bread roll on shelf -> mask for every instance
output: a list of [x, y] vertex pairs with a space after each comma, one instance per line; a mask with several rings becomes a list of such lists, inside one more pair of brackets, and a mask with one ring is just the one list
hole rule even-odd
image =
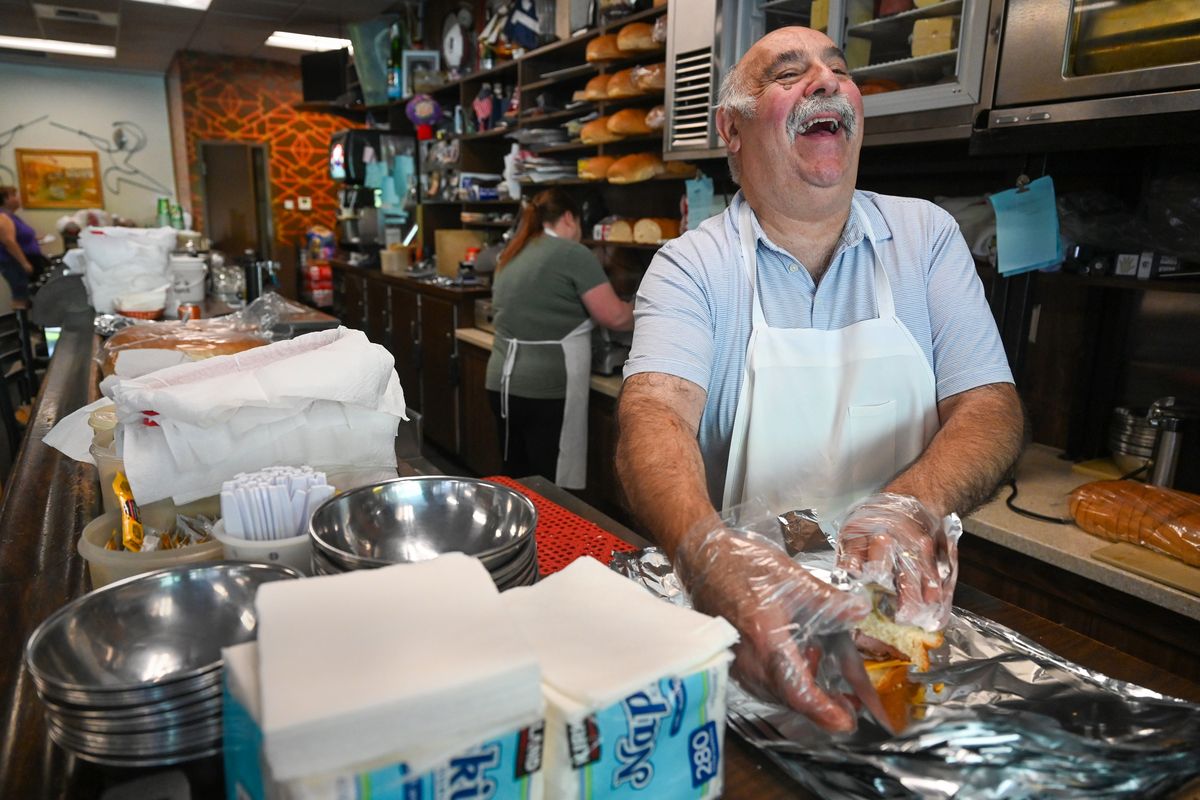
[[619, 59], [625, 56], [618, 46], [618, 36], [614, 34], [608, 34], [597, 37], [587, 44], [585, 57], [587, 62], [600, 62]]
[[598, 156], [594, 157], [578, 159], [578, 175], [580, 179], [602, 181], [607, 179], [607, 174], [608, 170], [617, 159], [611, 156]]
[[640, 52], [653, 51], [662, 49], [660, 45], [654, 41], [654, 24], [645, 22], [634, 22], [624, 26], [618, 33], [618, 48], [626, 54], [634, 54]]
[[602, 100], [607, 99], [607, 87], [611, 76], [607, 74], [600, 74], [588, 81], [583, 92], [583, 99], [590, 101]]
[[580, 138], [583, 144], [601, 144], [619, 141], [624, 138], [621, 134], [611, 131], [608, 126], [610, 116], [602, 116], [585, 124], [580, 131]]
[[659, 91], [665, 89], [665, 62], [656, 64], [644, 65], [632, 68], [632, 84], [641, 92]]
[[634, 75], [636, 68], [630, 68], [613, 73], [607, 85], [607, 95], [608, 99], [635, 97], [645, 93], [634, 82]]
[[634, 108], [626, 108], [618, 111], [608, 118], [607, 126], [609, 131], [625, 136], [652, 134], [653, 130], [647, 123], [646, 118], [648, 112], [642, 109]]
[[648, 127], [655, 131], [664, 129], [666, 121], [665, 109], [665, 105], [656, 105], [646, 113], [645, 122]]
[[633, 224], [630, 220], [622, 219], [618, 219], [612, 223], [608, 239], [607, 241], [619, 243], [633, 243]]
[[634, 225], [633, 239], [635, 243], [644, 244], [658, 244], [677, 237], [679, 235], [680, 221], [673, 219], [656, 217], [639, 219]]
[[609, 168], [608, 179], [610, 183], [619, 184], [630, 184], [649, 180], [665, 172], [664, 162], [656, 153], [637, 153], [620, 158]]

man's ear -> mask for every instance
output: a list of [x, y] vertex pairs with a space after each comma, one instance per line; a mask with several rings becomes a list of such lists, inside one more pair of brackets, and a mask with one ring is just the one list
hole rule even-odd
[[737, 153], [741, 147], [739, 124], [740, 120], [737, 114], [729, 111], [724, 108], [718, 108], [716, 115], [716, 123], [719, 136], [728, 151], [732, 154]]

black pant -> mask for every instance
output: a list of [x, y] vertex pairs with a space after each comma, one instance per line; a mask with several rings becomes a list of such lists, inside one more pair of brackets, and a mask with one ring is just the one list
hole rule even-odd
[[538, 475], [554, 480], [556, 475], [559, 445], [566, 399], [532, 399], [509, 395], [509, 417], [507, 421], [501, 417], [501, 393], [489, 390], [489, 401], [497, 423], [500, 452], [504, 455], [506, 422], [508, 431], [507, 456], [503, 462], [503, 474], [516, 478]]

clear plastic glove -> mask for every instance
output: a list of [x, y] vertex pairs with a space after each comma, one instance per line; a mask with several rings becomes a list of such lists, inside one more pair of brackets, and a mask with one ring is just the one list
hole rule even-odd
[[758, 534], [735, 531], [719, 525], [694, 529], [678, 547], [674, 560], [676, 571], [698, 610], [724, 617], [740, 631], [741, 639], [735, 648], [734, 674], [744, 688], [762, 698], [794, 709], [830, 731], [850, 731], [855, 729], [855, 710], [847, 698], [819, 686], [816, 676], [823, 655], [817, 637], [847, 632], [872, 609], [866, 592], [839, 590], [793, 563], [781, 546]]
[[915, 498], [899, 494], [881, 493], [867, 498], [850, 509], [840, 526], [837, 541], [837, 564], [852, 578], [864, 585], [874, 585], [896, 595], [895, 619], [898, 623], [915, 625], [931, 632], [944, 628], [950, 617], [953, 594], [957, 576], [957, 541], [962, 529], [953, 514], [945, 519], [951, 523], [938, 519]]

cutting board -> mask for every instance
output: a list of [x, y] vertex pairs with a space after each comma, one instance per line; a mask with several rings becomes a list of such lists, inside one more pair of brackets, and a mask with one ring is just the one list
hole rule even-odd
[[1188, 565], [1180, 561], [1139, 546], [1127, 543], [1114, 543], [1093, 551], [1091, 555], [1097, 560], [1117, 566], [1144, 577], [1167, 585], [1196, 596], [1200, 596], [1200, 569]]

